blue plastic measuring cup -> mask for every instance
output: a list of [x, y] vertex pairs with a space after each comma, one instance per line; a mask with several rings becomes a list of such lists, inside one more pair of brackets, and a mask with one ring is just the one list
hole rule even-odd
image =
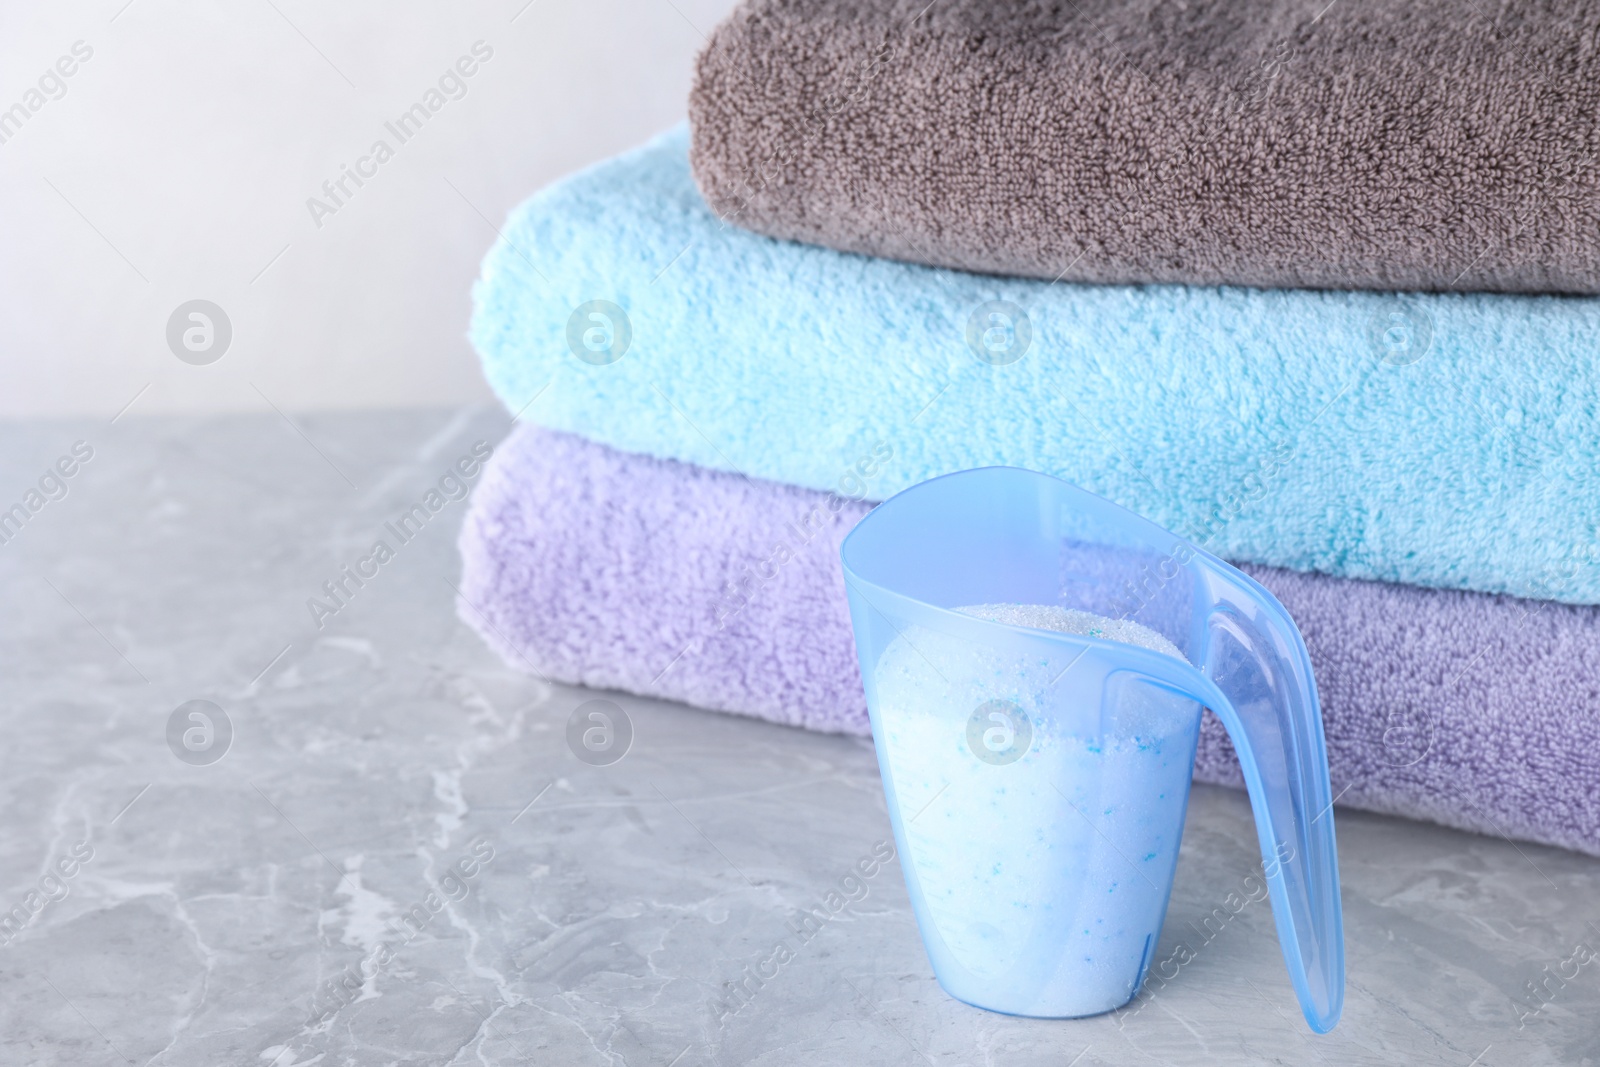
[[[841, 546], [849, 605], [889, 812], [921, 934], [939, 983], [953, 996], [979, 1007], [1019, 1015], [1069, 1018], [1114, 1010], [1136, 995], [1154, 954], [1171, 892], [1203, 706], [1225, 724], [1239, 757], [1252, 803], [1274, 918], [1290, 976], [1311, 1029], [1325, 1033], [1339, 1021], [1344, 991], [1343, 936], [1331, 794], [1320, 711], [1304, 642], [1286, 611], [1266, 589], [1233, 567], [1128, 510], [1046, 474], [996, 466], [939, 477], [895, 495], [864, 518]], [[1041, 611], [1061, 618], [1069, 631], [1036, 623]]]

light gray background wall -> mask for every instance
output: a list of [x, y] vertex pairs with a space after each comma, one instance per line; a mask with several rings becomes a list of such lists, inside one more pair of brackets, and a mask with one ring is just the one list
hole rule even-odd
[[[0, 147], [0, 416], [114, 414], [137, 395], [132, 412], [251, 410], [338, 408], [470, 402], [489, 397], [466, 339], [470, 289], [480, 259], [508, 210], [532, 191], [571, 170], [630, 146], [682, 119], [694, 54], [733, 0], [478, 0], [434, 4], [296, 0], [5, 2], [0, 4], [0, 110], [39, 101], [27, 93], [80, 40], [94, 53], [33, 113]], [[184, 364], [167, 348], [166, 324], [177, 305], [199, 297], [222, 307], [234, 332], [226, 355], [206, 367]], [[403, 146], [384, 129], [480, 39], [493, 49], [492, 58]], [[305, 202], [382, 136], [396, 154], [318, 229]]]

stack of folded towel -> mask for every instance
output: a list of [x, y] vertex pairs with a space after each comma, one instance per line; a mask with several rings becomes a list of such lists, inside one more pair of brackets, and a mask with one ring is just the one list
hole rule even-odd
[[[1302, 627], [1317, 676], [1338, 803], [1600, 853], [1600, 298], [1600, 229], [1600, 48], [1580, 0], [1547, 0], [1531, 15], [1506, 3], [1327, 5], [1123, 2], [749, 0], [718, 29], [699, 61], [691, 125], [541, 192], [513, 213], [477, 284], [473, 337], [493, 389], [523, 422], [491, 463], [462, 533], [462, 615], [513, 663], [559, 680], [658, 696], [819, 730], [868, 733], [840, 572], [839, 541], [874, 502], [937, 474], [996, 463], [1043, 470], [1104, 495], [1236, 562], [1275, 593]], [[1208, 715], [1195, 772], [1205, 782], [1242, 783], [1226, 736]]]

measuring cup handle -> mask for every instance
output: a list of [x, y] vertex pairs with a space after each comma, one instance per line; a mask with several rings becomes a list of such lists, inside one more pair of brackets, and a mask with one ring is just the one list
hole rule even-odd
[[1222, 721], [1235, 747], [1251, 799], [1275, 921], [1289, 972], [1308, 1024], [1317, 1032], [1331, 1031], [1342, 1011], [1345, 978], [1342, 918], [1330, 783], [1320, 707], [1305, 644], [1285, 609], [1264, 587], [1233, 567], [1208, 557], [1196, 559], [1200, 601], [1214, 604], [1208, 613], [1196, 613], [1192, 647], [1203, 652], [1197, 660], [1204, 689], [1198, 695]]

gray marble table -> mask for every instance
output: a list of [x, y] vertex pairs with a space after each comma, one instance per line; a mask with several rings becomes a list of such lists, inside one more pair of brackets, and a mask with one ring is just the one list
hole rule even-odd
[[[0, 709], [0, 905], [12, 918], [0, 931], [0, 1062], [7, 1064], [630, 1064], [1434, 1064], [1452, 1067], [1600, 1063], [1600, 963], [1572, 960], [1578, 944], [1600, 946], [1600, 860], [1348, 811], [1338, 817], [1350, 979], [1344, 1021], [1329, 1037], [1307, 1032], [1286, 977], [1267, 905], [1249, 904], [1217, 931], [1201, 924], [1259, 861], [1246, 798], [1224, 789], [1196, 788], [1158, 960], [1188, 945], [1193, 960], [1118, 1017], [1050, 1022], [996, 1016], [954, 1002], [936, 986], [920, 945], [898, 865], [888, 862], [804, 941], [788, 931], [796, 912], [817, 906], [890, 833], [871, 746], [614, 694], [635, 728], [628, 755], [607, 767], [581, 763], [565, 741], [568, 715], [593, 693], [543, 684], [500, 663], [454, 615], [455, 535], [465, 504], [452, 503], [319, 629], [305, 604], [473, 444], [505, 433], [505, 416], [484, 411], [60, 422], [0, 426], [0, 509], [18, 501], [80, 441], [92, 452], [0, 550], [2, 702]], [[794, 953], [740, 1002], [727, 991], [787, 937]], [[206, 729], [175, 710], [209, 700], [226, 716]]]

